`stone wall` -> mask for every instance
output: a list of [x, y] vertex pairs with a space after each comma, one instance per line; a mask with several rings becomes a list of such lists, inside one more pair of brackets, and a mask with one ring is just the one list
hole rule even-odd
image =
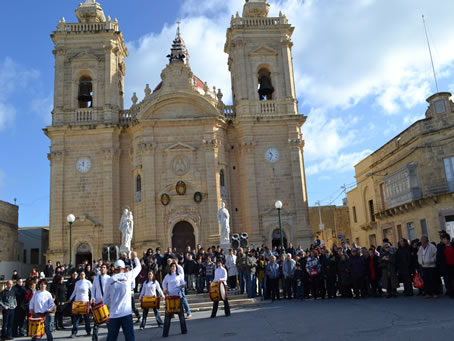
[[16, 261], [18, 257], [18, 206], [2, 201], [0, 201], [0, 261]]

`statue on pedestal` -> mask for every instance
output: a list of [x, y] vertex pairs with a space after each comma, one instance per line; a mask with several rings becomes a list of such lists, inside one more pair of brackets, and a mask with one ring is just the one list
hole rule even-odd
[[223, 245], [228, 244], [230, 243], [230, 239], [229, 235], [230, 233], [229, 218], [230, 216], [228, 211], [225, 207], [225, 203], [223, 202], [222, 201], [221, 208], [218, 212], [217, 217], [218, 215], [218, 221], [221, 227], [221, 233], [220, 244]]
[[133, 234], [133, 224], [134, 226], [133, 216], [132, 212], [127, 208], [125, 208], [124, 207], [122, 216], [120, 222], [120, 230], [122, 233], [122, 239], [120, 249], [120, 253], [124, 252], [128, 254], [128, 256], [131, 250], [131, 245]]

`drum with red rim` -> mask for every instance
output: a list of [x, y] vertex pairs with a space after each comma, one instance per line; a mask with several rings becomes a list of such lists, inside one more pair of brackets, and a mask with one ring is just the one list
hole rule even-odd
[[226, 299], [226, 286], [224, 282], [220, 281], [221, 282], [215, 282], [211, 283], [209, 290], [209, 294], [211, 301], [218, 301], [222, 300], [225, 301]]

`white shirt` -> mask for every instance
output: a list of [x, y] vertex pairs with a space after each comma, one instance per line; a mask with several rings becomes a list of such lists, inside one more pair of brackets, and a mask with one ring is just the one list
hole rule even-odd
[[142, 288], [139, 296], [139, 300], [144, 296], [157, 296], [156, 292], [164, 299], [164, 295], [161, 289], [160, 285], [158, 281], [145, 281], [142, 286]]
[[79, 280], [75, 283], [75, 287], [70, 299], [71, 300], [75, 299], [76, 302], [88, 302], [89, 300], [89, 292], [92, 288], [92, 283], [85, 279], [83, 280]]
[[135, 266], [131, 271], [122, 273], [115, 274], [110, 278], [107, 281], [104, 293], [103, 302], [108, 306], [111, 318], [120, 318], [132, 314], [131, 299], [131, 289], [132, 285], [131, 282], [134, 282], [141, 270], [141, 265], [139, 259], [134, 258]]
[[184, 269], [181, 265], [177, 264], [177, 273], [183, 277], [184, 279], [185, 275]]
[[228, 275], [230, 276], [234, 276], [238, 274], [236, 263], [237, 256], [233, 254], [234, 255], [230, 255], [230, 253], [226, 258], [226, 267], [228, 270]]
[[186, 284], [182, 275], [172, 274], [167, 274], [164, 279], [162, 284], [163, 288], [169, 296], [181, 296], [181, 286], [185, 286]]
[[[94, 298], [97, 304], [103, 301], [103, 292], [105, 292], [105, 289], [107, 281], [110, 277], [110, 276], [106, 274], [107, 275], [97, 275], [94, 280], [92, 291], [92, 298]], [[101, 279], [102, 290], [101, 291], [100, 280]]]
[[224, 267], [221, 266], [221, 267], [215, 269], [215, 275], [213, 281], [214, 282], [224, 281], [223, 282], [227, 281], [227, 272]]
[[31, 310], [35, 313], [39, 314], [43, 314], [47, 312], [48, 308], [51, 312], [55, 304], [54, 303], [51, 294], [47, 291], [42, 291], [40, 290], [35, 292], [29, 304], [29, 310]]

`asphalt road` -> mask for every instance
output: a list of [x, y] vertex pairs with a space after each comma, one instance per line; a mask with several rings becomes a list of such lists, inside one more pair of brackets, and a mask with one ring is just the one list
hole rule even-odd
[[[178, 319], [175, 319], [170, 328], [169, 340], [255, 340], [266, 341], [307, 339], [324, 340], [412, 340], [450, 340], [454, 334], [454, 300], [444, 297], [437, 299], [424, 299], [420, 297], [401, 297], [392, 299], [380, 298], [372, 298], [356, 300], [338, 298], [334, 300], [280, 301], [258, 307], [232, 310], [232, 315], [227, 318], [223, 316], [223, 310], [218, 310], [218, 318], [209, 319], [210, 312], [194, 313], [192, 319], [187, 321], [188, 335], [180, 335]], [[162, 339], [162, 329], [157, 327], [153, 314], [150, 314], [146, 330], [139, 330], [136, 324], [135, 336], [138, 341]], [[72, 331], [54, 331], [54, 339], [67, 339]], [[90, 341], [92, 337], [86, 337], [82, 324], [76, 341]], [[105, 340], [107, 331], [105, 326], [100, 329], [100, 340]], [[124, 339], [120, 331], [119, 341]]]

